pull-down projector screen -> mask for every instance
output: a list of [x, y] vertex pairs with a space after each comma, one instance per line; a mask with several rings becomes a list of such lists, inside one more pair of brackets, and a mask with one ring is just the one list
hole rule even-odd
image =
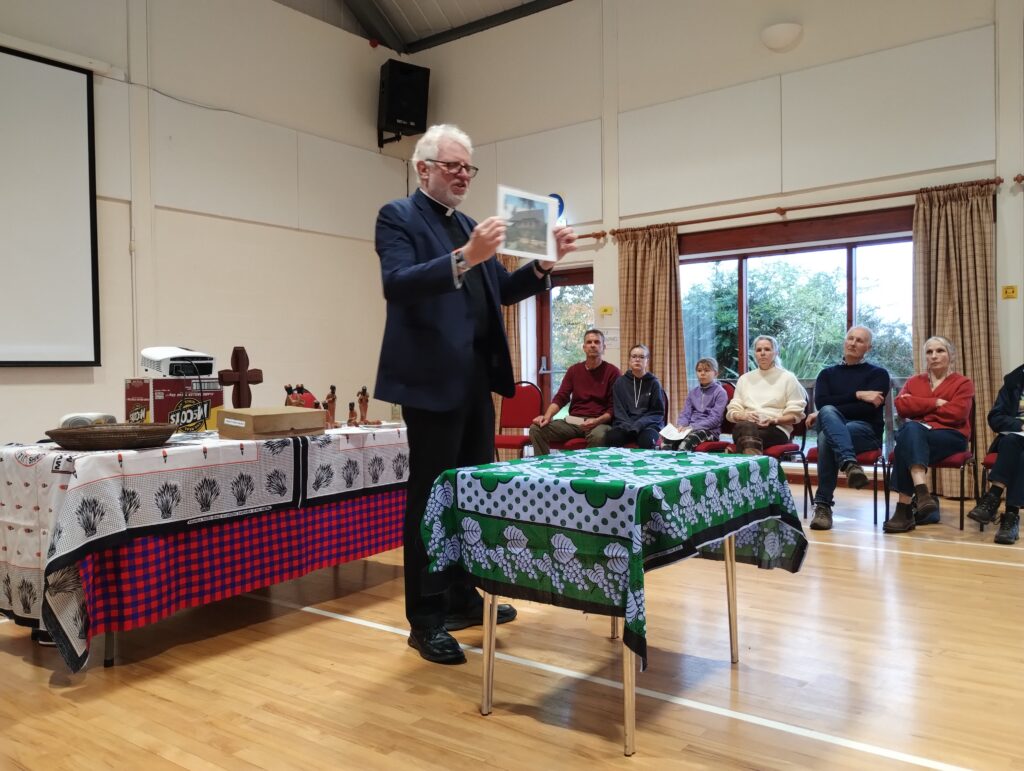
[[4, 321], [0, 333], [0, 366], [99, 366], [100, 360], [92, 76], [91, 72], [0, 47], [0, 308]]

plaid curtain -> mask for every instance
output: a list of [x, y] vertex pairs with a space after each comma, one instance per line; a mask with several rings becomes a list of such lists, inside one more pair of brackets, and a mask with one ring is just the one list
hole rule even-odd
[[[508, 342], [514, 378], [517, 382], [522, 379], [521, 351], [519, 329], [519, 304], [502, 306], [504, 326]], [[519, 268], [519, 258], [514, 256], [498, 254], [497, 258], [502, 266], [511, 273]], [[495, 434], [499, 433], [500, 410], [502, 397], [497, 394], [491, 393], [495, 408]], [[518, 452], [504, 450], [499, 452], [499, 460], [509, 460], [518, 458]]]
[[[986, 419], [1002, 380], [995, 304], [994, 183], [964, 186], [949, 186], [921, 190], [916, 198], [913, 229], [914, 257], [914, 303], [913, 332], [915, 369], [922, 372], [921, 347], [928, 337], [935, 334], [947, 337], [959, 349], [955, 368], [973, 380], [976, 394], [977, 449], [980, 461], [993, 438]], [[940, 471], [935, 492], [959, 498], [959, 474], [953, 471]], [[974, 491], [974, 480], [969, 479], [967, 491]]]
[[668, 421], [674, 422], [686, 399], [687, 385], [683, 327], [679, 279], [679, 253], [676, 227], [670, 226], [617, 230], [616, 237], [619, 251], [618, 266], [621, 349], [621, 369], [626, 372], [630, 347], [637, 344], [646, 344], [651, 350], [650, 369], [660, 380], [669, 397]]

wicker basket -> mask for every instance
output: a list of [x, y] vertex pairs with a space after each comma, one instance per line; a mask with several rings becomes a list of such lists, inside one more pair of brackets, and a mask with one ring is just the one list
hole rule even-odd
[[178, 427], [173, 424], [167, 423], [141, 424], [122, 423], [94, 425], [72, 428], [59, 428], [44, 432], [61, 447], [68, 450], [82, 451], [135, 449], [162, 446]]

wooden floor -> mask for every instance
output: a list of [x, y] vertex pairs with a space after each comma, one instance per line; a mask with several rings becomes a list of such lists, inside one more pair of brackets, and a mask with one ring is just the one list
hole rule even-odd
[[[944, 523], [891, 537], [871, 525], [871, 494], [841, 489], [835, 529], [822, 534], [807, 530], [812, 545], [801, 574], [738, 566], [740, 664], [730, 665], [723, 564], [692, 559], [648, 574], [650, 667], [637, 676], [637, 755], [623, 758], [620, 645], [608, 639], [608, 618], [522, 602], [518, 621], [499, 628], [494, 713], [479, 716], [481, 658], [473, 649], [464, 667], [429, 665], [406, 645], [399, 552], [392, 552], [177, 616], [165, 622], [121, 636], [119, 666], [69, 675], [54, 650], [33, 644], [26, 629], [0, 622], [0, 768], [7, 769], [266, 769], [803, 768], [835, 769], [936, 768], [1024, 769], [1024, 548], [993, 545], [994, 528], [957, 530], [954, 502], [943, 501]], [[456, 634], [465, 645], [480, 646], [482, 632], [477, 628]]]

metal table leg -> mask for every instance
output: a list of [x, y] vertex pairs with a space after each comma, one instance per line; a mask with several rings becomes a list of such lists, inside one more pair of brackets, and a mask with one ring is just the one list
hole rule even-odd
[[731, 657], [732, 663], [738, 663], [739, 659], [735, 576], [736, 559], [735, 554], [735, 535], [730, 535], [724, 541], [724, 558], [726, 573], [726, 581], [730, 637]]
[[495, 640], [498, 604], [494, 595], [484, 591], [483, 593], [484, 611], [483, 648], [483, 679], [481, 705], [480, 710], [482, 715], [488, 715], [492, 712], [495, 647]]
[[623, 643], [622, 647], [623, 655], [623, 682], [624, 704], [624, 756], [632, 756], [635, 752], [635, 731], [636, 725], [635, 706], [636, 702], [635, 685], [636, 654], [627, 646]]

